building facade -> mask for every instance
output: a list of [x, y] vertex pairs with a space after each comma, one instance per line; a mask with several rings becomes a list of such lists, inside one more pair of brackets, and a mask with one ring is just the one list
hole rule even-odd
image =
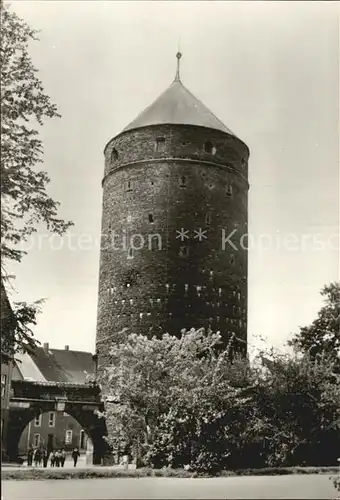
[[11, 389], [11, 383], [13, 370], [12, 343], [15, 326], [15, 319], [2, 279], [1, 282], [1, 305], [0, 309], [1, 315], [1, 459], [6, 461], [7, 455], [6, 445], [7, 439], [7, 432], [9, 413], [9, 409]]
[[41, 414], [29, 423], [22, 434], [19, 443], [19, 456], [26, 455], [29, 447], [43, 447], [49, 450], [65, 449], [66, 451], [74, 449], [74, 447], [78, 447], [80, 451], [86, 450], [88, 437], [77, 421], [73, 417], [62, 411], [54, 411]]
[[105, 165], [103, 182], [102, 237], [100, 265], [97, 334], [97, 349], [100, 365], [105, 367], [107, 354], [107, 339], [113, 340], [124, 329], [149, 336], [167, 333], [179, 335], [183, 329], [202, 328], [220, 332], [225, 346], [233, 336], [239, 349], [245, 352], [247, 339], [247, 275], [248, 171], [249, 148], [238, 138], [181, 83], [179, 72], [179, 63], [181, 54], [177, 54], [178, 65], [175, 80], [163, 94], [118, 135], [109, 141], [104, 151]]
[[[68, 345], [63, 349], [51, 349], [47, 342], [42, 347], [36, 348], [33, 354], [17, 354], [12, 376], [12, 381], [24, 380], [47, 384], [54, 382], [62, 385], [64, 383], [83, 384], [94, 376], [95, 365], [92, 354], [88, 352], [70, 350]], [[53, 411], [45, 413], [41, 413], [26, 426], [19, 441], [19, 455], [26, 455], [29, 446], [45, 447], [50, 450], [63, 448], [67, 451], [77, 447], [81, 450], [86, 450], [88, 443], [88, 436], [76, 419], [63, 411]]]

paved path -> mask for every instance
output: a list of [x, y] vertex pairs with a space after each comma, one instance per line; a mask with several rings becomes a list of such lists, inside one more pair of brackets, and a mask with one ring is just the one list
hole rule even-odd
[[126, 478], [102, 479], [27, 481], [3, 481], [2, 486], [3, 500], [45, 500], [134, 499], [259, 499], [309, 499], [330, 500], [336, 498], [336, 492], [329, 479], [330, 475], [289, 475], [287, 476], [253, 476], [204, 479], [146, 478]]

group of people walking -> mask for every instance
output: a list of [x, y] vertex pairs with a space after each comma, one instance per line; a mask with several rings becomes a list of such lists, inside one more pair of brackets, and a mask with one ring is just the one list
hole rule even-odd
[[[64, 449], [58, 450], [51, 450], [50, 452], [44, 448], [34, 448], [30, 447], [28, 451], [27, 458], [27, 465], [30, 466], [34, 465], [39, 468], [42, 464], [45, 469], [48, 465], [48, 461], [50, 460], [50, 467], [64, 467], [65, 462], [66, 458], [66, 452]], [[72, 452], [72, 458], [74, 463], [74, 467], [76, 467], [78, 459], [80, 455], [78, 448], [75, 448]]]

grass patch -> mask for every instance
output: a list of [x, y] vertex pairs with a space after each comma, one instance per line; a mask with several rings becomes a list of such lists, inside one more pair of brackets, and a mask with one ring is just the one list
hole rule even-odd
[[[131, 478], [154, 477], [190, 478], [201, 477], [213, 477], [208, 474], [200, 474], [182, 469], [172, 469], [168, 468], [160, 469], [143, 468], [139, 469], [129, 469], [127, 470], [116, 468], [95, 467], [84, 469], [43, 469], [41, 468], [33, 469], [24, 468], [16, 470], [1, 470], [1, 480], [41, 480], [54, 479], [58, 480], [75, 479], [100, 478]], [[280, 468], [252, 469], [246, 469], [231, 471], [223, 471], [216, 476], [222, 477], [263, 475], [266, 476], [297, 474], [337, 474], [340, 469], [336, 466], [331, 467], [302, 467]]]

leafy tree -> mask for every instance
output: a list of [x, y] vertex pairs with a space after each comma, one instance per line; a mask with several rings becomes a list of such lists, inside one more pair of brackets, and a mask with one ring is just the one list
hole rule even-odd
[[198, 472], [218, 473], [222, 469], [277, 466], [308, 465], [331, 465], [336, 460], [340, 443], [340, 384], [332, 360], [324, 354], [314, 361], [307, 353], [303, 357], [283, 355], [271, 351], [259, 354], [257, 362], [251, 365], [244, 360], [235, 358], [230, 362], [230, 346], [221, 351], [219, 334], [192, 330], [178, 338], [168, 335], [149, 339], [144, 336], [130, 335], [110, 348], [110, 365], [101, 376], [102, 391], [113, 403], [106, 405], [106, 418], [110, 442], [117, 450], [121, 443], [134, 445], [136, 453], [141, 455], [145, 463], [154, 467], [188, 467]]
[[112, 346], [110, 352], [110, 367], [100, 376], [104, 394], [117, 404], [107, 405], [107, 422], [111, 444], [117, 447], [119, 441], [139, 443], [145, 450], [153, 441], [161, 419], [173, 408], [198, 408], [206, 402], [207, 410], [213, 408], [213, 401], [218, 405], [226, 398], [225, 393], [231, 392], [230, 398], [235, 397], [235, 388], [230, 388], [229, 380], [234, 380], [234, 386], [244, 391], [250, 383], [246, 365], [240, 370], [228, 362], [228, 349], [222, 352], [217, 350], [221, 342], [220, 334], [206, 333], [202, 330], [191, 330], [179, 338], [166, 334], [159, 338], [154, 337], [149, 339], [141, 335], [130, 335], [121, 342]]
[[321, 294], [324, 298], [325, 303], [319, 312], [316, 320], [309, 326], [302, 327], [289, 343], [292, 346], [298, 351], [304, 353], [308, 352], [313, 359], [319, 354], [326, 353], [334, 359], [336, 363], [335, 368], [338, 373], [340, 373], [340, 282], [335, 282], [326, 286], [322, 289]]
[[[37, 169], [37, 165], [43, 161], [43, 145], [39, 135], [39, 130], [46, 118], [59, 117], [56, 107], [46, 94], [28, 52], [29, 42], [38, 40], [36, 31], [32, 29], [8, 7], [0, 3], [1, 24], [1, 42], [0, 53], [1, 75], [1, 246], [1, 277], [4, 282], [9, 281], [5, 266], [9, 259], [20, 262], [25, 252], [18, 246], [36, 231], [39, 224], [43, 223], [49, 231], [62, 235], [72, 224], [59, 218], [57, 213], [59, 204], [48, 195], [47, 186], [50, 181], [47, 172]], [[15, 345], [24, 348], [27, 342], [32, 345], [32, 338], [29, 325], [34, 324], [38, 304], [26, 305], [22, 303], [13, 311], [17, 318], [17, 324], [22, 326], [15, 332]]]

